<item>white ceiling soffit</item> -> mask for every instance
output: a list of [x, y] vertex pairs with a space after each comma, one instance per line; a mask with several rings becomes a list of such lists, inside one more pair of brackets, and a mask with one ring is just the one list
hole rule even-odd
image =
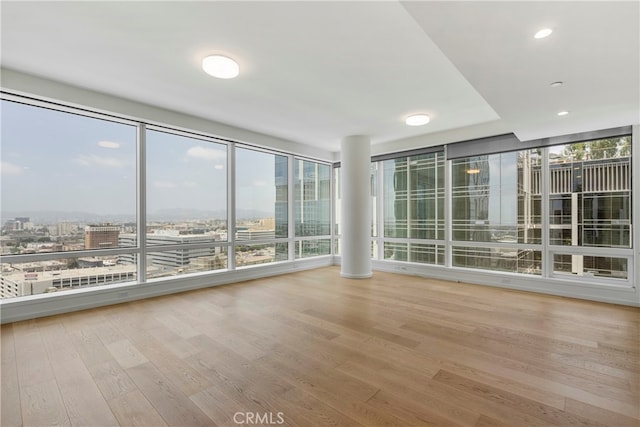
[[[611, 1], [589, 2], [562, 1], [536, 2], [469, 2], [403, 2], [404, 7], [464, 76], [493, 108], [521, 140], [526, 140], [640, 123], [640, 1], [618, 2]], [[536, 40], [532, 37], [538, 30], [546, 27], [554, 30], [548, 38]], [[563, 86], [552, 88], [550, 83], [563, 80]], [[569, 115], [558, 117], [556, 113], [563, 110], [569, 111]]]
[[[342, 137], [355, 134], [371, 134], [373, 143], [378, 143], [496, 121], [500, 118], [460, 73], [399, 2], [2, 2], [2, 61], [3, 67], [197, 116], [329, 150], [338, 150]], [[241, 76], [232, 80], [220, 80], [207, 76], [201, 69], [200, 60], [212, 52], [226, 54], [239, 61]], [[428, 113], [432, 123], [422, 127], [407, 127], [403, 118], [412, 113]]]

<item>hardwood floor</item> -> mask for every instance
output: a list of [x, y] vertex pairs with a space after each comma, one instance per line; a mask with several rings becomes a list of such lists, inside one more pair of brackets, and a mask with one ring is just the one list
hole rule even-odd
[[376, 272], [371, 280], [340, 279], [338, 267], [331, 267], [1, 326], [2, 427], [63, 425], [84, 426], [135, 425], [139, 426], [246, 425], [263, 424], [309, 426], [454, 426], [640, 426], [640, 309], [478, 286]]

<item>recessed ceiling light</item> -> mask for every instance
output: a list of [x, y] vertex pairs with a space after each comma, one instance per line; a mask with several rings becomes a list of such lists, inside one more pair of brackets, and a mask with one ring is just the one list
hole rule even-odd
[[556, 88], [554, 87], [559, 87], [563, 85], [563, 82], [561, 81], [555, 81], [550, 84], [551, 87]]
[[218, 55], [206, 56], [202, 61], [202, 69], [208, 74], [215, 77], [223, 79], [229, 79], [237, 77], [239, 74], [239, 65], [232, 59], [225, 56]]
[[553, 31], [552, 29], [546, 28], [538, 31], [534, 36], [534, 38], [539, 39], [545, 38], [546, 37], [550, 35]]
[[413, 115], [406, 118], [405, 123], [410, 126], [419, 126], [427, 124], [430, 120], [429, 116], [425, 114], [416, 114], [418, 115]]
[[565, 110], [563, 111], [561, 111], [556, 114], [559, 116], [564, 116], [569, 114], [569, 112]]

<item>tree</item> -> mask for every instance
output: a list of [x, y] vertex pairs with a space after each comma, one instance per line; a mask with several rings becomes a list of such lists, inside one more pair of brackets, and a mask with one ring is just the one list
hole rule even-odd
[[631, 138], [628, 136], [626, 136], [622, 138], [621, 137], [618, 144], [619, 154], [622, 157], [630, 157], [631, 155]]
[[585, 152], [585, 142], [581, 142], [567, 145], [564, 149], [563, 156], [573, 161], [580, 161], [584, 160]]
[[617, 157], [618, 150], [618, 146], [619, 138], [610, 138], [588, 142], [587, 145], [589, 149], [589, 159], [605, 159]]

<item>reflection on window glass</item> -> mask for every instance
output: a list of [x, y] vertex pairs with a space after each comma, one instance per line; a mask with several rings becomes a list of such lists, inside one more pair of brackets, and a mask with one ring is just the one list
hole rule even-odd
[[295, 242], [296, 259], [324, 255], [329, 255], [331, 251], [331, 239], [315, 239], [313, 240], [303, 240]]
[[136, 281], [136, 264], [120, 263], [119, 256], [96, 257], [92, 256], [34, 262], [2, 264], [2, 273], [0, 277], [0, 298], [7, 298], [55, 292], [127, 282]]
[[[236, 247], [236, 262], [241, 262], [246, 265], [245, 259], [253, 256], [255, 247], [243, 245], [247, 242], [288, 237], [288, 157], [242, 148], [237, 148], [236, 156], [236, 240], [240, 246]], [[282, 245], [271, 245], [276, 251], [274, 258], [268, 262], [275, 260], [279, 261], [288, 259], [287, 244]], [[249, 252], [245, 254], [245, 249]]]
[[517, 152], [480, 156], [452, 161], [452, 234], [455, 241], [470, 241], [541, 244], [541, 150], [528, 150]]
[[631, 136], [620, 137], [558, 146], [549, 148], [550, 178], [550, 194], [549, 207], [550, 229], [550, 244], [555, 245], [612, 247], [631, 248]]
[[586, 277], [603, 277], [619, 279], [628, 279], [628, 262], [627, 258], [608, 257], [565, 254], [554, 254], [553, 260], [554, 262], [554, 273], [564, 273]]
[[384, 237], [430, 239], [444, 239], [444, 157], [442, 152], [436, 152], [417, 156], [403, 157], [382, 162], [382, 166], [384, 174], [383, 194], [384, 200]]
[[388, 242], [384, 242], [384, 259], [391, 260], [408, 261], [418, 263], [444, 265], [444, 245], [411, 243]]
[[136, 233], [136, 127], [105, 120], [2, 100], [2, 116], [0, 157], [2, 174], [0, 211], [3, 239], [1, 245], [2, 254], [26, 254], [95, 249], [117, 248], [119, 233]]
[[457, 267], [474, 268], [517, 273], [537, 275], [541, 275], [541, 251], [529, 249], [499, 248], [466, 247], [458, 246], [454, 246], [452, 250], [453, 254], [453, 265]]
[[295, 167], [295, 233], [296, 237], [317, 236], [323, 236], [330, 235], [330, 190], [331, 166], [305, 160], [295, 160]]

